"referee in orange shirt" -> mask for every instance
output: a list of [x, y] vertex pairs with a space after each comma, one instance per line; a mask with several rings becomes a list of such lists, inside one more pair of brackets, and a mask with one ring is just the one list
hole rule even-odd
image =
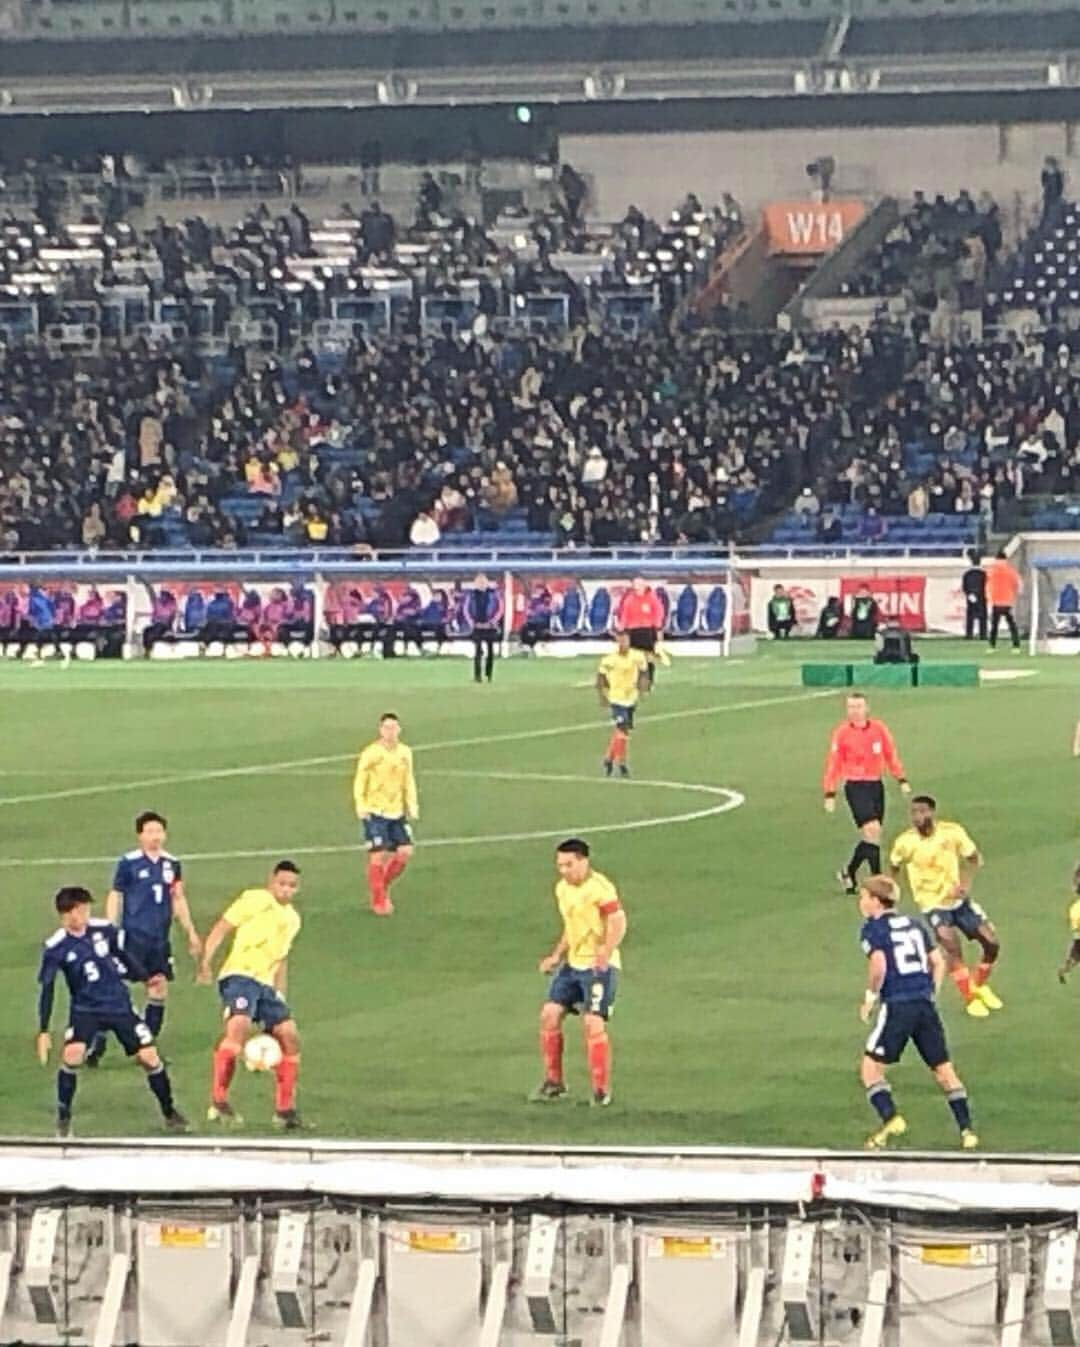
[[867, 697], [854, 691], [846, 699], [847, 718], [832, 733], [823, 776], [824, 806], [827, 813], [835, 811], [837, 790], [841, 783], [860, 838], [846, 867], [836, 873], [847, 894], [854, 894], [858, 891], [857, 875], [864, 861], [868, 864], [871, 875], [881, 874], [881, 836], [885, 805], [883, 776], [886, 771], [896, 778], [904, 795], [911, 791], [892, 736], [884, 722], [869, 716]]
[[634, 576], [630, 589], [623, 595], [616, 614], [615, 632], [627, 631], [629, 637], [630, 649], [643, 652], [647, 657], [649, 686], [654, 686], [658, 639], [664, 624], [664, 611], [660, 598], [647, 583], [644, 576]]

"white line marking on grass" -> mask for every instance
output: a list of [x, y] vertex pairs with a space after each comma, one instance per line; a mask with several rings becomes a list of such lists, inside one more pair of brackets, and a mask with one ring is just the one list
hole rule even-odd
[[[504, 771], [438, 769], [431, 774], [458, 778], [467, 777], [511, 781], [536, 781], [561, 784], [578, 783], [600, 786], [612, 791], [625, 792], [633, 787], [694, 793], [711, 797], [717, 801], [701, 808], [674, 814], [592, 825], [566, 825], [561, 828], [470, 836], [419, 838], [417, 844], [421, 850], [439, 847], [484, 845], [541, 840], [585, 833], [592, 834], [640, 830], [666, 825], [692, 822], [732, 811], [745, 803], [745, 795], [732, 789], [700, 783], [659, 780], [634, 780], [609, 783], [595, 776]], [[298, 847], [283, 847], [184, 854], [185, 863], [292, 856], [317, 856], [361, 852], [364, 844], [358, 840], [354, 843]], [[1, 858], [0, 868], [37, 868], [49, 866], [107, 864], [115, 860], [115, 856]]]
[[980, 681], [985, 683], [1006, 682], [1035, 676], [1039, 670], [992, 669], [994, 670], [980, 670]]
[[[111, 781], [53, 791], [0, 797], [0, 807], [78, 798], [113, 792], [147, 789], [164, 786], [278, 773], [289, 770], [356, 761], [357, 751], [346, 753], [142, 778], [130, 781]], [[583, 730], [595, 730], [598, 722], [592, 719], [547, 728], [439, 741], [414, 746], [414, 754], [554, 737]], [[771, 707], [836, 696], [835, 688], [802, 693], [659, 713], [647, 717], [648, 724]]]

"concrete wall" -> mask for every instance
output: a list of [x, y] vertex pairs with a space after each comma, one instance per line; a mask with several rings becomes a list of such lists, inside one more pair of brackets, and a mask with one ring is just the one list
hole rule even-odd
[[[834, 194], [876, 197], [890, 193], [906, 199], [916, 189], [954, 193], [960, 186], [992, 192], [1004, 208], [1012, 206], [1016, 193], [1037, 199], [1042, 158], [1049, 153], [1059, 157], [1068, 169], [1068, 136], [1063, 123], [1029, 123], [1000, 127], [996, 124], [933, 126], [783, 129], [641, 135], [563, 135], [560, 155], [590, 177], [593, 190], [590, 212], [599, 219], [620, 218], [631, 202], [655, 216], [665, 214], [692, 189], [708, 204], [727, 189], [748, 209], [757, 209], [772, 199], [809, 196], [810, 183], [804, 168], [814, 159], [830, 154], [837, 160]], [[1076, 182], [1080, 187], [1080, 158], [1075, 163]]]

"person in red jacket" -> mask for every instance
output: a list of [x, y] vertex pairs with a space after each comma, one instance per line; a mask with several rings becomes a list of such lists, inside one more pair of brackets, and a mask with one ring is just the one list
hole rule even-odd
[[848, 864], [836, 874], [847, 894], [854, 894], [858, 891], [857, 875], [864, 860], [869, 866], [871, 875], [881, 874], [881, 837], [885, 806], [883, 776], [886, 771], [895, 777], [905, 795], [911, 790], [892, 736], [884, 722], [870, 717], [867, 699], [863, 693], [853, 692], [846, 699], [847, 718], [833, 731], [826, 759], [823, 778], [824, 805], [827, 813], [835, 812], [837, 789], [843, 782], [845, 797], [860, 836]]
[[658, 641], [664, 622], [663, 607], [659, 598], [641, 575], [634, 577], [631, 587], [623, 595], [616, 614], [616, 632], [628, 632], [630, 649], [645, 652], [648, 664], [648, 679], [650, 688], [654, 685]]

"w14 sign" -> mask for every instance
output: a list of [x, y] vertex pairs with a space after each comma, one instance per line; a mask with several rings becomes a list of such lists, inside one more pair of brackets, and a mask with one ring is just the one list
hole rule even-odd
[[771, 254], [811, 256], [822, 255], [831, 251], [842, 243], [866, 215], [866, 206], [860, 201], [843, 200], [826, 203], [804, 202], [773, 203], [765, 207], [764, 218], [768, 249]]

